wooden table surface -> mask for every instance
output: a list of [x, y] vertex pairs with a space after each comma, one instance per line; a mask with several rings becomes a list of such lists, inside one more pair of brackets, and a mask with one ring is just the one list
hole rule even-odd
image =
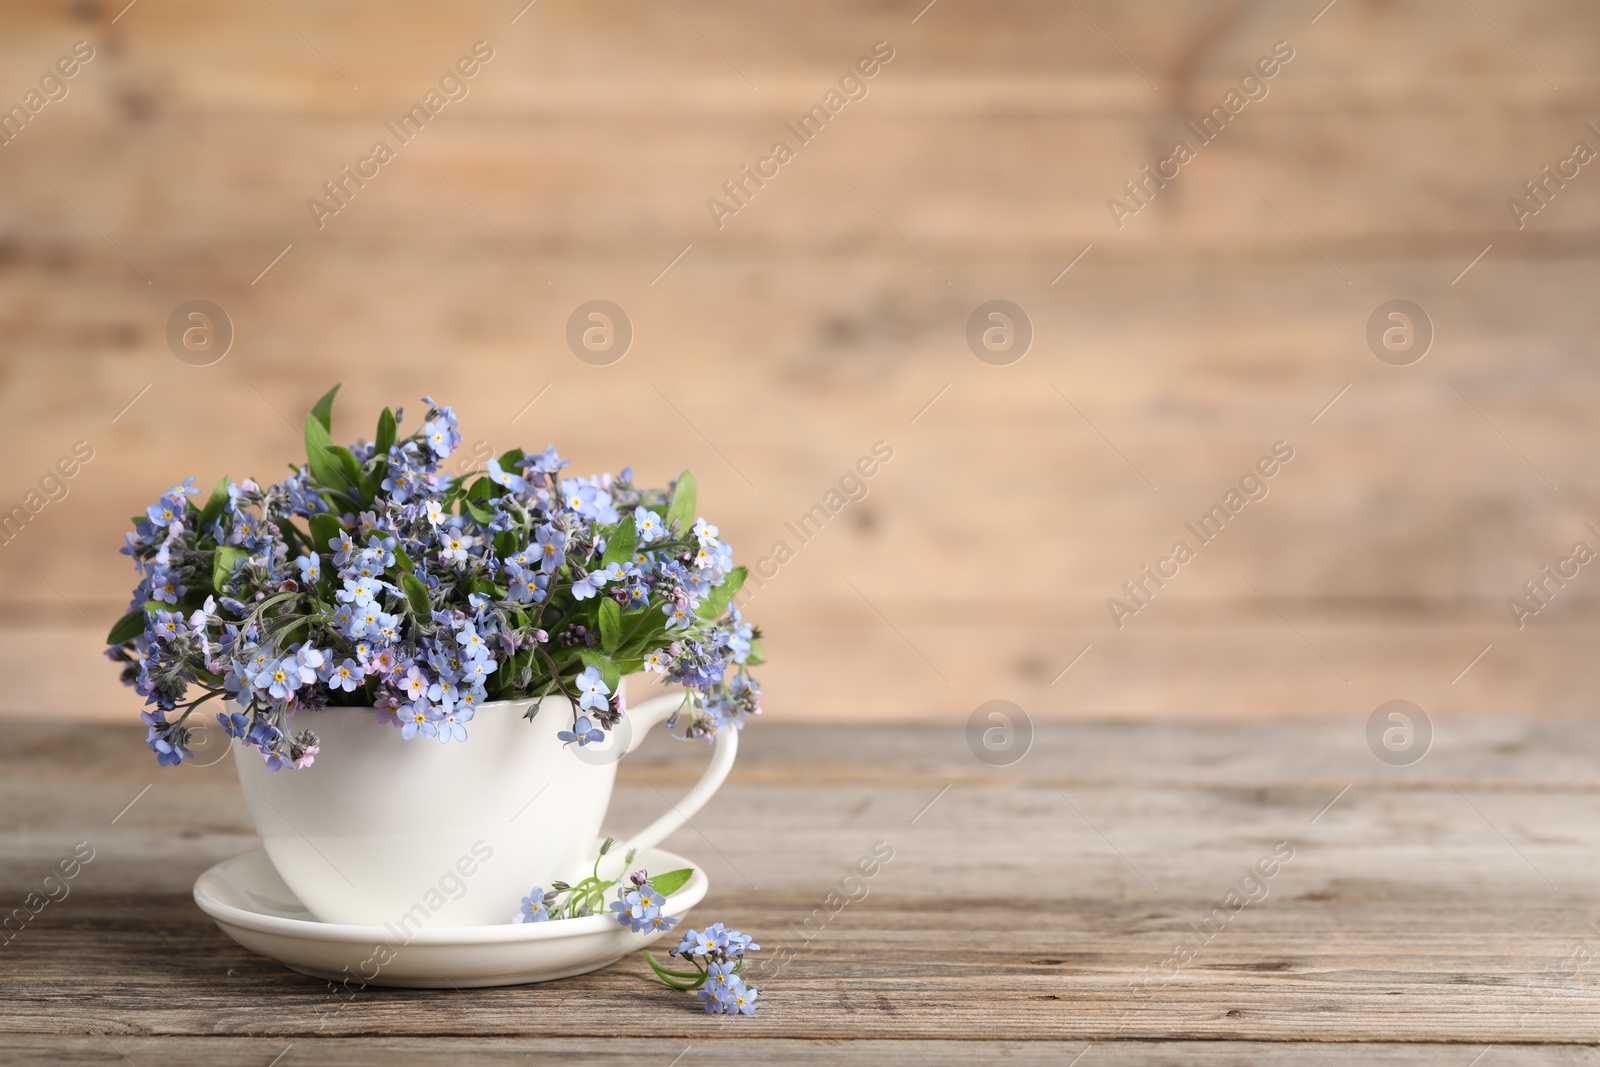
[[[689, 997], [654, 984], [637, 955], [595, 974], [539, 986], [460, 992], [365, 990], [351, 1000], [232, 943], [192, 903], [191, 883], [204, 868], [256, 844], [231, 768], [157, 770], [130, 728], [18, 725], [0, 755], [0, 802], [9, 816], [0, 835], [0, 891], [12, 908], [81, 840], [95, 851], [71, 888], [0, 951], [0, 1062], [193, 1064], [629, 1062], [1019, 1063], [1159, 1063], [1593, 1063], [1600, 1004], [1585, 965], [1600, 938], [1594, 924], [1600, 731], [1591, 721], [1440, 721], [1431, 752], [1413, 767], [1388, 767], [1367, 750], [1362, 721], [1041, 725], [1026, 756], [1008, 768], [980, 763], [955, 728], [758, 723], [746, 732], [739, 766], [711, 805], [667, 845], [704, 865], [713, 885], [694, 920], [722, 919], [794, 958], [763, 978], [765, 1005], [754, 1018], [708, 1018]], [[622, 765], [611, 822], [627, 828], [693, 780], [704, 752], [659, 739]], [[795, 927], [875, 842], [887, 842], [895, 856], [808, 944]], [[1241, 882], [1255, 901], [1205, 925]], [[1290, 857], [1258, 884], [1241, 880], [1273, 852]]]

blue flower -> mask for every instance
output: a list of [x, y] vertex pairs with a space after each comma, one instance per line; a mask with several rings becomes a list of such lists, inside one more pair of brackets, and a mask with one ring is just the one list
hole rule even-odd
[[662, 519], [654, 512], [641, 505], [635, 508], [634, 517], [638, 544], [649, 544], [665, 536], [665, 525]]
[[461, 647], [463, 654], [470, 658], [488, 654], [488, 647], [482, 636], [478, 634], [476, 628], [469, 622], [456, 632], [455, 640]]
[[283, 733], [269, 722], [258, 722], [251, 728], [246, 739], [248, 743], [264, 752], [277, 746], [283, 739]]
[[338, 601], [358, 607], [371, 603], [373, 599], [384, 587], [384, 583], [369, 577], [353, 577], [345, 581], [342, 588], [334, 593]]
[[521, 900], [521, 906], [519, 911], [513, 918], [513, 923], [528, 923], [549, 921], [550, 917], [544, 901], [546, 891], [541, 887], [534, 887], [530, 893]]
[[497, 459], [489, 458], [485, 465], [490, 479], [495, 483], [506, 487], [517, 493], [527, 493], [528, 486], [526, 481], [523, 477], [509, 473], [503, 470]]
[[686, 598], [674, 598], [663, 605], [662, 610], [664, 614], [668, 616], [668, 628], [688, 629], [692, 625], [694, 618], [691, 612]]
[[760, 947], [750, 937], [736, 930], [729, 930], [720, 922], [715, 922], [702, 931], [691, 929], [684, 934], [678, 946], [672, 951], [672, 955], [694, 955], [711, 957], [720, 961], [735, 959], [744, 955], [745, 951], [759, 951]]
[[617, 892], [619, 899], [611, 904], [610, 908], [619, 922], [630, 927], [633, 932], [667, 929], [677, 921], [661, 915], [660, 910], [665, 898], [647, 881], [639, 882], [635, 875], [634, 888], [630, 890], [628, 884], [619, 884]]
[[440, 743], [447, 743], [452, 740], [467, 741], [467, 734], [464, 723], [472, 718], [474, 713], [470, 707], [463, 707], [445, 711], [437, 727]]
[[746, 985], [743, 981], [736, 980], [736, 984], [731, 983], [727, 992], [723, 998], [723, 1012], [729, 1014], [738, 1013], [746, 1015], [753, 1015], [758, 1006], [759, 990], [754, 987]]
[[352, 692], [360, 685], [366, 670], [353, 659], [347, 658], [335, 667], [331, 662], [324, 668], [324, 679], [330, 690]]
[[452, 676], [452, 671], [442, 670], [438, 679], [430, 686], [427, 694], [429, 701], [439, 707], [441, 714], [446, 713], [453, 707], [458, 694], [456, 682]]
[[301, 680], [298, 665], [293, 657], [287, 657], [271, 662], [253, 678], [254, 685], [259, 689], [265, 689], [274, 699], [285, 700], [299, 685]]
[[338, 567], [347, 566], [357, 547], [346, 531], [340, 529], [335, 538], [330, 539], [325, 547], [334, 551], [333, 562]]
[[525, 456], [521, 464], [522, 468], [526, 471], [548, 474], [556, 473], [560, 470], [570, 465], [570, 461], [561, 460], [554, 445], [550, 445], [541, 453]]
[[758, 1005], [759, 991], [753, 987], [747, 986], [741, 979], [733, 978], [727, 984], [713, 988], [710, 984], [696, 992], [697, 998], [701, 1000], [708, 1014], [739, 1014], [750, 1015], [754, 1013]]
[[307, 643], [299, 649], [294, 657], [295, 667], [301, 684], [312, 684], [319, 680], [321, 670], [325, 667], [327, 660], [323, 653]]
[[609, 710], [609, 698], [611, 691], [604, 682], [598, 669], [590, 665], [584, 669], [575, 680], [575, 685], [580, 695], [579, 708], [602, 712]]
[[613, 583], [636, 579], [639, 575], [638, 569], [630, 563], [613, 562], [590, 575], [591, 580], [594, 580], [597, 587], [602, 583], [609, 582]]
[[147, 623], [147, 633], [152, 640], [163, 641], [177, 637], [187, 632], [181, 613], [159, 610], [155, 613], [155, 618]]
[[604, 584], [605, 578], [603, 571], [594, 571], [574, 583], [571, 589], [572, 596], [578, 600], [586, 600], [593, 597]]
[[583, 479], [564, 479], [561, 484], [563, 504], [583, 518], [591, 520], [603, 526], [615, 524], [619, 520], [611, 494]]
[[230, 738], [243, 739], [249, 729], [250, 721], [245, 715], [237, 712], [231, 713], [220, 713], [215, 717]]
[[433, 738], [438, 736], [437, 722], [440, 715], [424, 701], [413, 705], [401, 715], [402, 724], [401, 731], [403, 739], [410, 740], [418, 736]]
[[[717, 951], [721, 947], [718, 943], [716, 935], [711, 929], [704, 931], [689, 931], [684, 940], [690, 947], [688, 951], [695, 955], [707, 955]], [[682, 950], [683, 944], [679, 944]]]
[[753, 627], [740, 621], [737, 609], [729, 609], [735, 625], [730, 628], [716, 631], [716, 647], [729, 649], [735, 662], [742, 663], [746, 661], [751, 650], [751, 641], [753, 637]]
[[426, 422], [423, 428], [424, 439], [434, 455], [440, 458], [447, 458], [454, 450], [461, 440], [461, 435], [456, 429], [454, 416], [446, 409], [439, 416]]
[[550, 524], [544, 524], [535, 529], [534, 534], [541, 570], [547, 574], [559, 567], [565, 560], [565, 548], [568, 538], [567, 534]]
[[381, 483], [381, 488], [397, 503], [406, 503], [422, 486], [422, 479], [402, 465], [391, 463], [388, 474]]
[[516, 562], [506, 562], [504, 566], [509, 577], [507, 596], [518, 603], [543, 602], [548, 579], [545, 575], [526, 570]]
[[[458, 526], [440, 531], [440, 560], [447, 562], [465, 563], [468, 559], [472, 548], [477, 544], [478, 539], [463, 532]], [[458, 517], [454, 523], [461, 522]]]
[[576, 721], [571, 731], [558, 731], [557, 738], [567, 744], [576, 741], [580, 748], [589, 743], [605, 740], [604, 732], [594, 727], [590, 719], [586, 716], [579, 716]]
[[184, 759], [193, 759], [193, 753], [187, 747], [189, 735], [187, 728], [166, 722], [162, 712], [143, 712], [142, 716], [148, 727], [146, 743], [157, 756], [158, 764], [162, 766], [172, 766], [180, 764]]
[[320, 557], [315, 551], [306, 556], [297, 558], [295, 562], [301, 573], [301, 580], [304, 584], [312, 585], [320, 581], [321, 576], [320, 563]]
[[150, 581], [151, 598], [171, 604], [177, 604], [179, 599], [187, 591], [176, 576], [164, 570], [153, 571]]
[[425, 700], [430, 684], [427, 677], [414, 665], [407, 669], [399, 685], [402, 695], [407, 699], [414, 702]]
[[369, 535], [367, 545], [360, 553], [360, 558], [375, 567], [379, 573], [394, 565], [396, 561], [394, 550], [396, 543], [396, 537], [385, 537], [374, 533]]
[[561, 459], [553, 445], [547, 447], [542, 453], [525, 457], [522, 464], [524, 470], [547, 474], [553, 474], [569, 465], [569, 461]]
[[162, 497], [157, 503], [149, 506], [146, 511], [149, 521], [156, 527], [165, 528], [171, 524], [178, 521], [183, 513], [183, 506], [182, 502], [174, 504], [168, 497]]
[[713, 962], [708, 965], [705, 987], [717, 994], [722, 994], [733, 984], [741, 981], [737, 974], [738, 962], [728, 962]]
[[463, 664], [463, 679], [469, 686], [479, 689], [486, 684], [488, 675], [494, 673], [497, 668], [497, 661], [492, 657], [485, 655], [470, 660]]

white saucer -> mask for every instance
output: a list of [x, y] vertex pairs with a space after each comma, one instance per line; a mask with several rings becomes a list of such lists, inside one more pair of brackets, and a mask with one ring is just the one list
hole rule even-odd
[[[210, 867], [194, 884], [194, 901], [236, 942], [302, 973], [345, 983], [353, 990], [365, 985], [422, 988], [501, 986], [539, 982], [574, 976], [601, 968], [662, 938], [662, 933], [634, 933], [607, 914], [538, 923], [423, 929], [403, 943], [386, 927], [323, 923], [313, 918], [282, 880], [262, 849]], [[660, 849], [646, 849], [635, 859], [635, 866], [661, 872], [694, 867], [690, 881], [667, 898], [666, 913], [680, 919], [707, 894], [709, 882], [701, 868], [686, 859]], [[507, 901], [507, 915], [514, 914], [520, 901]], [[677, 939], [677, 929], [666, 935]]]

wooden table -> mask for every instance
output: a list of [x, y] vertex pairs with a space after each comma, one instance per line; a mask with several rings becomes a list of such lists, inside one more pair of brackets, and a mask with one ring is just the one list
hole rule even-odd
[[[192, 904], [190, 884], [208, 865], [251, 848], [255, 840], [230, 767], [157, 771], [131, 728], [14, 725], [3, 755], [0, 885], [11, 908], [80, 840], [95, 849], [66, 898], [44, 909], [0, 955], [0, 1062], [161, 1064], [442, 1063], [869, 1063], [1274, 1063], [1580, 1063], [1600, 1033], [1600, 1007], [1586, 966], [1600, 937], [1594, 918], [1600, 730], [1587, 721], [1441, 721], [1431, 753], [1413, 767], [1388, 767], [1368, 752], [1361, 721], [1229, 724], [1093, 723], [1041, 726], [1026, 757], [1008, 768], [980, 763], [954, 728], [756, 724], [725, 789], [669, 846], [703, 862], [713, 886], [695, 919], [721, 918], [794, 957], [764, 983], [766, 1004], [755, 1018], [707, 1018], [687, 996], [653, 984], [640, 957], [557, 984], [466, 993], [370, 990], [343, 1003], [328, 988], [234, 945]], [[692, 780], [703, 752], [661, 739], [622, 766], [612, 818], [626, 828]], [[852, 864], [881, 840], [895, 858], [807, 944], [796, 929]], [[1242, 885], [1257, 900], [1228, 913], [1228, 894]], [[1277, 849], [1271, 877], [1240, 882]]]

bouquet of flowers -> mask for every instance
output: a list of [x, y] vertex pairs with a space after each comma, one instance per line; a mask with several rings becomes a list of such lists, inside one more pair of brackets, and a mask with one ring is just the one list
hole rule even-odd
[[687, 688], [685, 707], [668, 722], [689, 738], [706, 738], [759, 712], [760, 689], [748, 669], [763, 662], [760, 636], [732, 603], [746, 576], [715, 527], [697, 515], [695, 479], [685, 470], [666, 491], [635, 487], [631, 470], [589, 478], [561, 476], [568, 463], [551, 448], [532, 455], [516, 449], [458, 476], [440, 467], [462, 440], [451, 408], [431, 401], [420, 429], [402, 438], [403, 411], [383, 410], [373, 440], [342, 448], [330, 437], [335, 385], [305, 420], [306, 463], [275, 484], [221, 479], [202, 505], [191, 479], [167, 491], [134, 525], [123, 549], [141, 575], [128, 612], [108, 634], [108, 656], [123, 664], [122, 679], [146, 697], [147, 742], [163, 766], [191, 758], [189, 717], [201, 704], [220, 695], [233, 703], [215, 717], [225, 732], [258, 750], [271, 769], [307, 766], [319, 750], [315, 734], [290, 724], [296, 710], [332, 706], [370, 707], [408, 740], [464, 741], [476, 707], [490, 700], [570, 698], [575, 719], [561, 739], [581, 746], [603, 739], [625, 714], [619, 680], [635, 670], [652, 671]]

